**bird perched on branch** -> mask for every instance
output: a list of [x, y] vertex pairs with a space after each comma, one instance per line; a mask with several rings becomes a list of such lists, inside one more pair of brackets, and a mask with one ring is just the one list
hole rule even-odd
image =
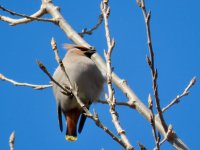
[[[57, 82], [62, 86], [70, 87], [70, 82], [73, 88], [78, 87], [78, 96], [88, 109], [92, 102], [98, 99], [103, 89], [103, 85], [105, 80], [101, 72], [90, 58], [95, 51], [79, 45], [71, 45], [69, 44], [64, 46], [68, 51], [63, 60], [64, 67], [68, 76], [70, 81], [69, 82], [66, 75], [59, 65], [55, 72], [54, 71], [53, 79]], [[63, 130], [62, 121], [62, 112], [66, 119], [67, 126], [66, 133], [66, 140], [73, 141], [77, 141], [77, 125], [80, 115], [81, 117], [79, 123], [78, 133], [81, 133], [86, 119], [86, 117], [83, 113], [83, 111], [76, 99], [72, 94], [64, 94], [62, 89], [55, 83], [53, 81], [53, 91], [56, 99], [58, 111], [58, 118], [61, 132]]]

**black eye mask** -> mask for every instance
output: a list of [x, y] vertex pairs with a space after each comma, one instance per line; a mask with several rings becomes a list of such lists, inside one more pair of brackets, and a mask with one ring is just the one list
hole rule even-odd
[[90, 58], [91, 58], [91, 56], [97, 51], [93, 50], [88, 50], [84, 52], [84, 55]]

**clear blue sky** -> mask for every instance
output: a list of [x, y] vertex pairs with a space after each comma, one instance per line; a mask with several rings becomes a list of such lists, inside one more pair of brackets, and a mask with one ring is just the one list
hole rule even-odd
[[[53, 94], [51, 89], [38, 91], [25, 87], [17, 87], [5, 82], [0, 82], [0, 149], [4, 150], [9, 149], [8, 142], [10, 133], [15, 129], [16, 135], [16, 141], [15, 145], [16, 149], [42, 150], [51, 149], [57, 149], [62, 150], [71, 149], [75, 150], [82, 149], [92, 150], [111, 149], [122, 149], [119, 145], [112, 141], [112, 139], [100, 129], [89, 119], [87, 119], [84, 129], [77, 142], [71, 143], [65, 141], [64, 134], [59, 131], [58, 123], [56, 113], [56, 106]], [[200, 50], [199, 46], [200, 32], [200, 19], [199, 10], [200, 0], [189, 1], [185, 0], [180, 1], [166, 0], [164, 1], [154, 1], [147, 4], [147, 9], [152, 10], [151, 24], [153, 45], [155, 53], [155, 62], [159, 72], [159, 77], [158, 81], [161, 104], [163, 106], [167, 105], [176, 95], [181, 93], [193, 76], [197, 76], [197, 82], [200, 76], [199, 63], [200, 65]], [[53, 24], [41, 22], [33, 22], [28, 24], [12, 27], [0, 20], [0, 41], [1, 45], [0, 64], [0, 72], [10, 78], [23, 82], [27, 82], [37, 84], [49, 84], [49, 79], [41, 72], [36, 63], [36, 59], [41, 60], [46, 66], [52, 74], [57, 66], [50, 44], [52, 36], [56, 39], [62, 58], [66, 51], [62, 49], [62, 43], [71, 43], [60, 29]], [[148, 95], [152, 90], [150, 71], [145, 59], [148, 52], [144, 22], [141, 10], [137, 6], [135, 0], [114, 1], [110, 0], [111, 14], [109, 19], [112, 37], [116, 39], [116, 45], [112, 58], [115, 71], [121, 78], [126, 79], [140, 99], [146, 104]], [[181, 103], [168, 110], [165, 115], [167, 123], [171, 123], [178, 135], [191, 149], [195, 149], [199, 148], [199, 110], [200, 100], [199, 83], [199, 81], [191, 90], [190, 95], [182, 99]], [[83, 0], [63, 1], [55, 0], [54, 3], [61, 7], [61, 12], [76, 31], [80, 31], [85, 27], [90, 28], [95, 24], [100, 13], [100, 0]], [[153, 139], [150, 124], [135, 111], [125, 107], [117, 107], [119, 113], [122, 126], [126, 131], [128, 137], [133, 145], [138, 149], [136, 142], [139, 141], [145, 145], [148, 149], [153, 149], [155, 145]], [[40, 0], [30, 1], [24, 0], [14, 1], [1, 0], [0, 4], [14, 11], [26, 14], [31, 14], [38, 10], [40, 6]], [[92, 36], [86, 36], [85, 39], [98, 50], [101, 55], [106, 47], [103, 24]], [[95, 104], [91, 109], [95, 109], [99, 114], [100, 119], [115, 133], [107, 105]], [[116, 89], [117, 100], [125, 100], [125, 97]], [[162, 149], [173, 149], [170, 144], [166, 143], [162, 146]], [[4, 12], [0, 11], [0, 15], [8, 15]]]

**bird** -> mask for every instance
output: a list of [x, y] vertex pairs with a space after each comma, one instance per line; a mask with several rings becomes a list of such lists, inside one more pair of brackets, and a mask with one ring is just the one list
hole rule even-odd
[[[52, 77], [58, 83], [62, 86], [68, 87], [72, 86], [73, 89], [76, 85], [78, 88], [78, 95], [80, 99], [85, 105], [89, 109], [90, 105], [94, 102], [98, 100], [98, 99], [102, 93], [104, 85], [105, 78], [101, 70], [99, 70], [95, 63], [91, 60], [91, 56], [95, 53], [95, 50], [90, 49], [86, 47], [80, 45], [70, 44], [65, 44], [63, 47], [68, 50], [62, 61], [67, 75], [63, 71], [60, 66], [57, 67]], [[72, 142], [77, 140], [77, 129], [78, 119], [79, 121], [78, 133], [80, 134], [83, 128], [84, 124], [86, 120], [86, 117], [82, 109], [73, 94], [68, 94], [64, 93], [62, 89], [59, 85], [52, 81], [53, 92], [56, 100], [57, 106], [57, 112], [59, 125], [61, 132], [63, 131], [62, 118], [62, 114], [64, 114], [66, 121], [66, 133], [65, 137], [67, 141], [72, 141]]]

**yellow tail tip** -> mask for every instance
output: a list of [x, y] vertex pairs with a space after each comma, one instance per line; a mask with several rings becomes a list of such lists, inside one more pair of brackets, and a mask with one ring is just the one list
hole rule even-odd
[[73, 142], [77, 140], [77, 137], [76, 136], [66, 135], [65, 139], [66, 137], [66, 140]]

